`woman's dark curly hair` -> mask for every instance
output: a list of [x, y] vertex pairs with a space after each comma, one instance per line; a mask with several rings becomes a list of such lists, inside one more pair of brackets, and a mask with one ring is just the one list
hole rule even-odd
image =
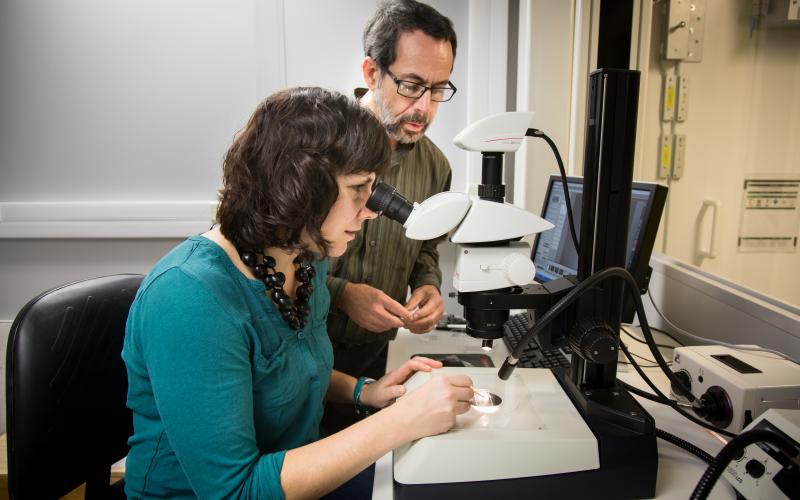
[[297, 87], [275, 92], [259, 105], [226, 154], [223, 165], [223, 184], [217, 216], [222, 234], [239, 250], [261, 250], [269, 246], [304, 252], [310, 251], [300, 240], [304, 228], [325, 257], [330, 243], [321, 235], [321, 227], [338, 196], [337, 176], [363, 172], [380, 174], [388, 167], [391, 155], [387, 134], [378, 120], [355, 100], [337, 92], [315, 87]]

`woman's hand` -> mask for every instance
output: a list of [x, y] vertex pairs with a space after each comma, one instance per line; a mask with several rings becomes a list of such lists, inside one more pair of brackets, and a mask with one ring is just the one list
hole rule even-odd
[[389, 409], [385, 410], [399, 414], [403, 427], [409, 431], [411, 440], [446, 432], [456, 424], [456, 416], [470, 410], [470, 401], [474, 398], [473, 381], [466, 375], [442, 375], [434, 376], [422, 386], [410, 392]]
[[[402, 427], [409, 432], [409, 440], [445, 432], [455, 425], [457, 415], [467, 412], [470, 408], [470, 403], [474, 396], [473, 383], [467, 375], [441, 375], [433, 377], [420, 387], [408, 394], [389, 409], [402, 423]], [[406, 393], [404, 383], [417, 371], [431, 372], [433, 368], [442, 368], [442, 362], [422, 357], [414, 357], [395, 370], [388, 373], [378, 381], [363, 388], [360, 399], [361, 403], [376, 408], [384, 408]]]
[[364, 386], [360, 396], [360, 402], [365, 405], [375, 408], [383, 408], [393, 403], [395, 399], [403, 395], [406, 391], [403, 385], [411, 376], [418, 371], [429, 372], [433, 369], [442, 367], [442, 363], [433, 359], [417, 356], [406, 362], [398, 368], [388, 373], [374, 383]]

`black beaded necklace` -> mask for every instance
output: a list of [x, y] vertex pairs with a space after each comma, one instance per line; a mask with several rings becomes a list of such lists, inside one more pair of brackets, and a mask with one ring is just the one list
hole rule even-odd
[[306, 319], [310, 311], [308, 303], [313, 292], [313, 287], [311, 280], [317, 275], [314, 267], [307, 261], [300, 256], [294, 258], [294, 264], [298, 265], [294, 275], [299, 283], [296, 289], [296, 298], [293, 304], [290, 297], [284, 292], [283, 286], [286, 280], [284, 273], [275, 270], [276, 262], [273, 257], [254, 251], [239, 251], [240, 257], [243, 263], [250, 268], [254, 276], [265, 284], [267, 291], [271, 291], [271, 295], [284, 320], [293, 330], [300, 330], [304, 328]]

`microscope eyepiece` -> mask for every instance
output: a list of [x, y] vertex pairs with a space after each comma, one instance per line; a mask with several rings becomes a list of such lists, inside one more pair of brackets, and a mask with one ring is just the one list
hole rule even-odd
[[401, 224], [405, 223], [414, 208], [413, 204], [405, 198], [392, 186], [382, 182], [376, 182], [371, 195], [366, 204], [366, 207], [379, 215], [382, 215]]

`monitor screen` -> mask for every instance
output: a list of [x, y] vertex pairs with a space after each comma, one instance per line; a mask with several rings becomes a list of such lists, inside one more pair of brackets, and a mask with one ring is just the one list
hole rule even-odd
[[[533, 252], [533, 259], [536, 269], [536, 281], [543, 283], [567, 275], [577, 275], [578, 257], [570, 232], [564, 190], [559, 178], [551, 178], [541, 216], [553, 224], [554, 228], [539, 234]], [[583, 187], [582, 180], [568, 180], [568, 187], [574, 218], [576, 235], [580, 235], [581, 228], [580, 221], [580, 215], [582, 211]]]
[[[541, 283], [569, 275], [577, 275], [578, 256], [570, 234], [564, 191], [560, 176], [556, 175], [550, 177], [547, 193], [541, 215], [556, 226], [550, 230], [540, 233], [537, 238], [531, 255], [536, 268], [536, 280]], [[666, 197], [666, 187], [654, 183], [634, 182], [632, 188], [630, 215], [627, 242], [626, 267], [636, 280], [642, 293], [646, 291], [649, 278], [649, 261]], [[583, 179], [579, 177], [568, 177], [568, 187], [575, 225], [575, 234], [580, 235], [583, 192]], [[630, 307], [625, 308], [624, 316], [631, 320]]]

